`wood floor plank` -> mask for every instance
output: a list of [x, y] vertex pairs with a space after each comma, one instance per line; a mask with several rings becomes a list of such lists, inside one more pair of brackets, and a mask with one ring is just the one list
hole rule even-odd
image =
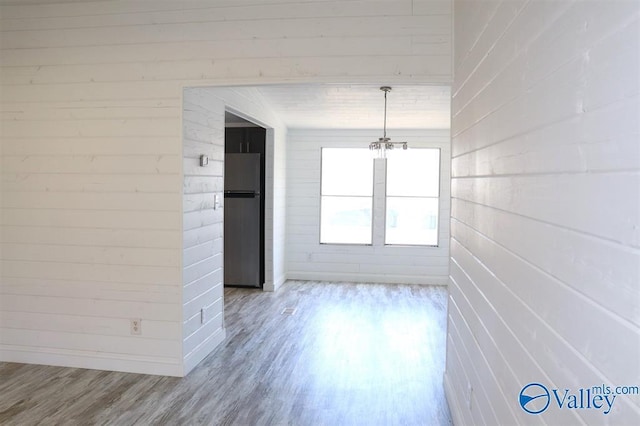
[[[6, 363], [0, 363], [0, 425], [34, 425], [38, 424], [163, 425], [447, 425], [451, 422], [442, 384], [445, 356], [446, 288], [429, 286], [329, 283], [289, 281], [276, 294], [244, 289], [225, 288], [225, 319], [228, 339], [184, 379], [80, 369]], [[292, 314], [282, 313], [287, 308], [296, 309]]]

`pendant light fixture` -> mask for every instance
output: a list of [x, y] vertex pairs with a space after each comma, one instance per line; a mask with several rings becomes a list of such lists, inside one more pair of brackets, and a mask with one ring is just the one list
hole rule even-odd
[[404, 150], [408, 149], [408, 142], [392, 142], [390, 138], [387, 135], [387, 128], [386, 124], [387, 114], [387, 94], [393, 89], [389, 86], [383, 86], [379, 89], [384, 92], [384, 116], [383, 137], [379, 138], [378, 141], [372, 142], [369, 145], [369, 149], [376, 152], [378, 158], [386, 158], [386, 150], [392, 150], [397, 145], [402, 146], [403, 151]]

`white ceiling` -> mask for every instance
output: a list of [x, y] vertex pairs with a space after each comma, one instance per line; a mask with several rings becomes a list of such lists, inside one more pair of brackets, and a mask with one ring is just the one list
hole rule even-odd
[[[384, 93], [380, 89], [380, 85], [277, 85], [275, 86], [260, 86], [256, 88], [264, 97], [267, 103], [289, 128], [325, 129], [329, 128], [340, 129], [381, 129], [383, 125], [384, 109]], [[450, 127], [450, 90], [449, 86], [409, 85], [396, 85], [388, 95], [387, 118], [387, 128], [392, 129], [441, 129]]]

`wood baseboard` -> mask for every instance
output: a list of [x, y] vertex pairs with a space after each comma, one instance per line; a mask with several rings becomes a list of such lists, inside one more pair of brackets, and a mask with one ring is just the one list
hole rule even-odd
[[127, 356], [120, 354], [115, 354], [88, 352], [72, 350], [59, 350], [51, 348], [34, 348], [6, 345], [0, 345], [0, 362], [10, 362], [28, 364], [34, 364], [102, 370], [179, 377], [183, 376], [183, 369], [179, 359], [174, 360], [162, 358]]

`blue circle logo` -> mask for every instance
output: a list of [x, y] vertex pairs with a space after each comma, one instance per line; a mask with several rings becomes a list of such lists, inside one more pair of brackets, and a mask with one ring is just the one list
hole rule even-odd
[[548, 390], [544, 385], [537, 383], [530, 383], [521, 390], [519, 397], [519, 402], [523, 410], [530, 414], [539, 414], [543, 412], [548, 408], [550, 401], [550, 394]]

